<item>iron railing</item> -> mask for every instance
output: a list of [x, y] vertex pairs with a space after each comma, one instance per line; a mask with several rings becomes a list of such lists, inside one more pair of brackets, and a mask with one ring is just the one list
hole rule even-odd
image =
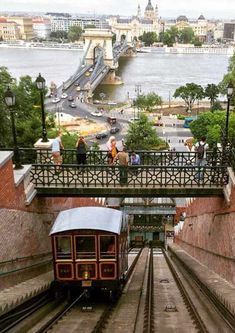
[[[136, 153], [140, 155], [141, 165], [170, 166], [195, 166], [196, 162], [196, 152], [189, 152], [157, 151], [136, 151]], [[52, 159], [51, 150], [47, 149], [19, 148], [19, 151], [22, 164], [48, 164], [52, 163]], [[91, 150], [87, 152], [87, 158], [86, 162], [89, 166], [91, 164], [102, 165], [106, 165], [108, 160], [107, 155], [107, 151], [97, 151]], [[207, 166], [228, 166], [233, 162], [226, 160], [226, 164], [221, 151], [216, 151], [208, 151], [206, 159], [207, 159]], [[66, 149], [62, 151], [63, 157], [63, 164], [77, 164], [76, 149]], [[129, 156], [131, 156], [131, 152], [129, 152]], [[233, 153], [235, 156], [235, 149]], [[229, 154], [231, 155], [231, 151]]]
[[128, 187], [137, 188], [197, 188], [199, 187], [212, 188], [222, 187], [227, 181], [226, 167], [214, 166], [197, 167], [188, 165], [184, 166], [158, 166], [154, 165], [134, 166], [122, 167], [124, 166], [92, 165], [80, 166], [72, 164], [62, 165], [58, 167], [51, 164], [33, 164], [31, 171], [31, 179], [37, 188], [42, 187], [79, 188], [117, 188], [124, 185]]

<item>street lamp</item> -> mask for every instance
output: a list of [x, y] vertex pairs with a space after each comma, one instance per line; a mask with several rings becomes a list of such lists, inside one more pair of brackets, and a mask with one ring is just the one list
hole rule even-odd
[[227, 87], [227, 111], [226, 116], [225, 133], [225, 145], [224, 149], [227, 145], [228, 141], [228, 134], [229, 118], [230, 104], [231, 98], [233, 94], [234, 88], [232, 83], [230, 82]]
[[[138, 99], [141, 92], [142, 92], [141, 85], [140, 84], [136, 84], [135, 87], [135, 91], [137, 95], [137, 99]], [[137, 107], [138, 113], [138, 119], [139, 117], [139, 107]]]
[[40, 72], [39, 75], [36, 80], [35, 82], [36, 82], [37, 87], [40, 92], [41, 103], [42, 119], [42, 142], [48, 142], [47, 136], [46, 125], [45, 117], [44, 104], [44, 94], [43, 94], [45, 87], [45, 79], [41, 76]]
[[12, 128], [13, 139], [14, 147], [15, 166], [14, 169], [22, 169], [23, 167], [21, 164], [18, 146], [17, 141], [16, 129], [15, 124], [15, 120], [13, 107], [15, 106], [15, 94], [11, 91], [9, 87], [8, 86], [7, 90], [4, 95], [4, 101], [7, 106], [10, 110], [10, 113]]

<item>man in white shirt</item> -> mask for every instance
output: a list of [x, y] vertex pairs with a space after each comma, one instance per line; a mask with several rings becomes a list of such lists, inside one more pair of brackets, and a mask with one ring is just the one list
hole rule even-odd
[[58, 133], [57, 137], [53, 140], [52, 147], [52, 155], [53, 161], [55, 165], [61, 165], [62, 163], [62, 158], [60, 150], [63, 149], [64, 149], [64, 147], [61, 140], [62, 136], [62, 132], [58, 132]]

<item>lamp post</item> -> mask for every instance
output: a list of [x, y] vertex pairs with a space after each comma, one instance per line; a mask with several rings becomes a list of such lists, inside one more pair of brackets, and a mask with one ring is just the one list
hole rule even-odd
[[9, 87], [8, 88], [4, 95], [4, 101], [7, 106], [10, 110], [10, 113], [12, 128], [13, 139], [14, 147], [15, 166], [14, 169], [22, 169], [23, 167], [21, 164], [18, 146], [17, 141], [17, 137], [15, 124], [15, 120], [13, 107], [15, 106], [15, 94], [11, 91]]
[[232, 95], [233, 95], [234, 88], [232, 83], [230, 82], [227, 87], [227, 110], [226, 117], [225, 130], [225, 134], [224, 149], [226, 148], [228, 141], [228, 135], [229, 119], [230, 103]]
[[42, 119], [42, 142], [48, 142], [47, 136], [46, 125], [45, 117], [44, 104], [44, 94], [43, 94], [45, 87], [45, 79], [41, 76], [40, 72], [39, 75], [36, 80], [36, 84], [38, 89], [40, 92], [41, 103]]
[[[139, 96], [142, 91], [141, 86], [140, 84], [136, 84], [135, 87], [135, 91], [137, 95], [137, 100]], [[139, 117], [139, 109], [137, 106], [138, 114], [138, 119]]]

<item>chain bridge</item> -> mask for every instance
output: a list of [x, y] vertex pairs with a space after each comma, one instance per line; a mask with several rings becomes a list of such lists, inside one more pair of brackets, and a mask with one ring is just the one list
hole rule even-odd
[[222, 163], [224, 158], [221, 152], [216, 153], [208, 152], [207, 157], [207, 165], [200, 168], [196, 166], [196, 156], [194, 152], [172, 152], [138, 151], [141, 158], [141, 165], [124, 167], [120, 165], [111, 166], [107, 165], [107, 151], [89, 151], [87, 155], [87, 165], [78, 165], [76, 161], [76, 150], [64, 150], [63, 155], [63, 164], [59, 167], [52, 164], [50, 150], [27, 149], [20, 149], [21, 160], [25, 164], [31, 164], [30, 176], [39, 196], [62, 196], [123, 197], [197, 197], [220, 196], [224, 196], [224, 189], [229, 180], [228, 166]]
[[84, 54], [76, 71], [68, 80], [63, 83], [63, 92], [68, 89], [74, 84], [79, 87], [79, 91], [84, 91], [89, 96], [101, 82], [105, 82], [109, 84], [120, 84], [121, 82], [119, 78], [115, 76], [115, 71], [118, 67], [118, 61], [121, 55], [132, 55], [134, 52], [133, 43], [127, 38], [124, 40], [118, 40], [113, 46], [112, 43], [113, 33], [107, 29], [86, 29], [83, 35], [85, 41]]

